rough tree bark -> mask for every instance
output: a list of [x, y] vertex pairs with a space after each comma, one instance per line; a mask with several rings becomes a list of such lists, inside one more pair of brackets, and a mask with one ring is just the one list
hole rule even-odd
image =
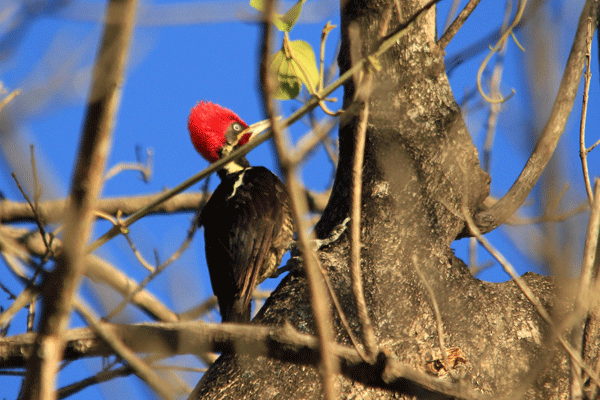
[[[428, 363], [440, 358], [437, 328], [431, 300], [413, 265], [413, 257], [433, 289], [441, 312], [446, 346], [460, 348], [466, 361], [462, 369], [462, 380], [479, 392], [509, 398], [525, 391], [524, 399], [569, 398], [569, 359], [549, 328], [513, 281], [502, 283], [487, 283], [474, 278], [462, 261], [454, 257], [450, 245], [465, 227], [460, 215], [465, 208], [475, 215], [489, 192], [489, 178], [480, 167], [477, 153], [449, 86], [442, 51], [435, 45], [435, 12], [434, 7], [380, 59], [381, 70], [374, 74], [365, 154], [362, 196], [362, 270], [367, 303], [380, 349], [392, 353], [408, 366], [428, 372]], [[216, 361], [196, 387], [191, 399], [227, 398], [294, 399], [320, 397], [321, 389], [318, 369], [260, 358], [225, 356]], [[344, 87], [344, 108], [350, 110], [340, 123], [340, 157], [331, 199], [317, 227], [318, 236], [323, 237], [349, 214], [351, 169], [358, 115], [361, 105], [354, 107], [355, 83], [349, 82]], [[385, 0], [351, 0], [341, 5], [342, 43], [339, 65], [342, 73], [351, 66], [351, 47], [361, 57], [375, 50], [384, 14], [392, 2]], [[257, 324], [278, 325], [288, 321], [301, 332], [314, 333], [306, 279], [299, 267], [284, 279], [254, 320]], [[360, 334], [350, 282], [348, 233], [321, 251], [319, 256], [331, 279], [353, 328]], [[399, 398], [397, 393], [371, 387], [339, 377], [337, 381], [341, 398]], [[546, 308], [552, 311], [556, 290], [551, 278], [528, 273], [523, 278]], [[427, 2], [419, 0], [401, 1], [401, 16], [393, 9], [390, 30], [414, 14]], [[335, 325], [338, 342], [349, 344], [348, 337], [336, 318]], [[432, 395], [408, 385], [405, 394], [429, 399]], [[358, 28], [358, 40], [350, 41], [350, 29]], [[597, 334], [589, 337], [588, 348], [599, 342]]]

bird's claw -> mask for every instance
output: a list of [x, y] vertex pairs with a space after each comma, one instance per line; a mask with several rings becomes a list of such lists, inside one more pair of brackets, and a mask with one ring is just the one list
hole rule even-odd
[[346, 217], [341, 223], [337, 225], [331, 230], [330, 234], [327, 238], [323, 239], [318, 239], [314, 241], [316, 247], [315, 251], [320, 249], [328, 245], [337, 241], [345, 231], [347, 229], [347, 225], [351, 218]]

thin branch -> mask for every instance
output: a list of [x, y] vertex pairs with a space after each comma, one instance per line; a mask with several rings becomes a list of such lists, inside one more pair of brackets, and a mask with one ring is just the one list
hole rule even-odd
[[469, 2], [461, 12], [444, 33], [442, 37], [438, 41], [438, 46], [443, 49], [445, 48], [455, 35], [460, 29], [464, 23], [474, 10], [477, 6], [481, 0], [470, 0]]
[[545, 213], [538, 217], [534, 217], [528, 218], [520, 217], [516, 215], [511, 216], [506, 222], [506, 225], [515, 226], [536, 224], [540, 223], [559, 222], [563, 222], [581, 213], [589, 211], [589, 203], [587, 200], [571, 210], [559, 214]]
[[266, 112], [270, 120], [275, 146], [278, 154], [281, 167], [286, 178], [286, 185], [290, 198], [290, 204], [298, 236], [298, 240], [303, 257], [305, 268], [309, 283], [311, 303], [315, 322], [321, 357], [320, 367], [323, 396], [326, 400], [331, 400], [335, 398], [335, 390], [334, 377], [339, 371], [339, 363], [332, 350], [334, 342], [333, 328], [328, 303], [318, 299], [325, 299], [327, 291], [319, 272], [315, 254], [310, 251], [309, 239], [303, 218], [308, 209], [305, 199], [301, 194], [300, 186], [296, 180], [295, 168], [291, 163], [287, 154], [287, 145], [289, 141], [282, 131], [283, 127], [278, 123], [272, 94], [274, 90], [268, 62], [271, 52], [271, 46], [275, 5], [275, 0], [267, 0], [264, 4], [264, 12], [262, 26], [263, 35], [260, 53], [260, 75], [261, 91], [264, 101]]
[[477, 261], [478, 247], [477, 240], [474, 238], [469, 238], [468, 256], [469, 260], [468, 267], [469, 265], [469, 271], [470, 271], [472, 275], [476, 276], [476, 272], [479, 271], [478, 260]]
[[89, 306], [81, 306], [83, 300], [78, 298], [76, 305], [78, 313], [83, 316], [88, 324], [108, 345], [115, 353], [119, 357], [126, 361], [136, 375], [146, 382], [153, 390], [165, 399], [173, 400], [176, 398], [170, 384], [155, 373], [144, 361], [137, 357], [133, 351], [127, 347], [117, 335], [112, 331], [106, 328], [90, 310]]
[[[2, 329], [8, 325], [16, 313], [33, 301], [36, 295], [40, 293], [40, 288], [31, 284], [21, 291], [21, 292], [11, 304], [0, 316], [0, 329]], [[5, 262], [7, 261], [5, 256]]]
[[36, 210], [37, 208], [42, 194], [42, 190], [39, 184], [36, 163], [35, 159], [34, 146], [32, 143], [30, 146], [31, 161], [33, 181], [34, 191], [34, 203]]
[[151, 149], [147, 149], [146, 154], [146, 162], [144, 163], [138, 159], [136, 163], [132, 163], [122, 162], [115, 165], [106, 172], [104, 179], [107, 181], [122, 172], [130, 170], [133, 171], [138, 171], [142, 174], [142, 179], [147, 183], [150, 179], [152, 175], [153, 167], [153, 152]]
[[[85, 257], [86, 266], [85, 271], [86, 276], [93, 281], [104, 283], [119, 293], [124, 297], [129, 296], [132, 292], [136, 292], [130, 302], [139, 308], [150, 317], [162, 321], [178, 321], [177, 315], [172, 311], [162, 302], [152, 294], [145, 290], [138, 290], [139, 284], [120, 270], [105, 260], [95, 255], [89, 255]], [[15, 233], [20, 237], [26, 237], [22, 244], [12, 240], [7, 246], [14, 250], [24, 248], [23, 253], [28, 252], [34, 255], [44, 255], [45, 249], [39, 234], [33, 235], [26, 235], [20, 234], [20, 230]], [[62, 247], [62, 242], [55, 238], [54, 243], [53, 252], [58, 253]], [[3, 240], [9, 240], [6, 236]]]
[[14, 90], [9, 94], [0, 100], [0, 112], [17, 96], [20, 94], [20, 90], [16, 89], [18, 90]]
[[[167, 267], [173, 262], [178, 259], [181, 255], [189, 246], [197, 229], [200, 209], [198, 211], [195, 217], [192, 221], [189, 229], [186, 238], [179, 247], [165, 262], [158, 264], [146, 278], [141, 282], [137, 288], [129, 293], [116, 308], [111, 311], [105, 318], [105, 320], [109, 320], [113, 318], [142, 290], [157, 276]], [[134, 254], [137, 251], [130, 240], [128, 241], [134, 250]], [[138, 260], [143, 259], [140, 253]], [[148, 263], [144, 259], [144, 263]]]
[[212, 310], [217, 306], [217, 299], [215, 295], [209, 297], [198, 305], [180, 314], [179, 315], [179, 320], [186, 321], [195, 320], [203, 316]]
[[[481, 53], [489, 50], [490, 43], [497, 41], [500, 37], [502, 33], [500, 27], [493, 32], [483, 37], [472, 44], [464, 48], [456, 54], [455, 54], [446, 58], [447, 75], [451, 75], [453, 71], [463, 63], [477, 56]], [[517, 33], [533, 18], [541, 7], [546, 4], [548, 0], [536, 0], [526, 11], [526, 13], [518, 25], [514, 27], [514, 32]]]
[[[125, 215], [129, 215], [157, 200], [162, 193], [145, 195], [98, 199], [96, 210], [114, 216], [119, 212]], [[209, 196], [199, 192], [192, 192], [188, 193], [181, 193], [155, 206], [148, 214], [166, 214], [190, 212], [196, 212], [199, 203]], [[16, 202], [5, 199], [0, 199], [0, 223], [35, 222], [35, 215], [27, 202]], [[62, 221], [66, 200], [47, 200], [39, 203], [36, 209], [44, 222], [55, 223]], [[310, 203], [312, 212], [318, 213], [323, 210], [330, 195], [329, 191], [317, 192], [305, 188], [306, 196], [312, 199]], [[319, 135], [323, 132], [319, 130]]]
[[329, 135], [338, 122], [338, 119], [330, 119], [322, 123], [315, 123], [310, 132], [305, 135], [300, 139], [299, 139], [293, 152], [290, 156], [291, 162], [296, 165], [303, 161], [309, 152], [310, 152], [320, 143], [328, 139]]
[[[581, 271], [575, 304], [571, 326], [566, 329], [576, 329], [576, 334], [573, 335], [574, 339], [574, 347], [578, 354], [582, 354], [583, 342], [583, 338], [580, 326], [581, 321], [587, 314], [592, 302], [590, 298], [593, 287], [594, 274], [593, 267], [597, 252], [598, 241], [600, 229], [600, 179], [596, 179], [595, 184], [594, 193], [584, 248]], [[574, 375], [572, 378], [572, 395], [576, 392], [577, 395], [581, 396], [583, 388], [581, 384], [581, 369], [576, 365], [572, 365], [572, 371]], [[576, 381], [580, 385], [573, 385]]]
[[83, 131], [70, 192], [70, 204], [65, 220], [64, 250], [43, 289], [43, 304], [36, 348], [30, 360], [24, 384], [23, 400], [39, 398], [50, 399], [55, 398], [55, 380], [58, 366], [63, 356], [64, 345], [62, 334], [66, 328], [73, 300], [85, 267], [84, 257], [86, 244], [93, 221], [93, 212], [102, 184], [102, 176], [109, 149], [113, 125], [120, 98], [120, 90], [135, 17], [136, 0], [112, 0], [107, 7], [106, 16], [107, 22], [103, 34], [102, 42], [94, 68]]
[[449, 11], [445, 19], [445, 21], [443, 27], [443, 31], [447, 31], [450, 25], [452, 20], [455, 19], [458, 9], [459, 6], [461, 1], [459, 0], [453, 0]]
[[133, 369], [129, 366], [122, 366], [121, 368], [104, 370], [95, 375], [59, 389], [57, 392], [57, 398], [62, 400], [91, 386], [114, 379], [119, 377], [128, 376], [133, 373]]
[[317, 90], [319, 92], [323, 89], [324, 81], [324, 69], [325, 47], [326, 39], [330, 31], [337, 27], [331, 24], [329, 20], [324, 27], [322, 31], [321, 38], [320, 51], [319, 74], [319, 78]]
[[186, 372], [200, 373], [204, 373], [208, 370], [207, 368], [187, 367], [178, 366], [174, 365], [156, 364], [152, 366], [155, 369], [162, 369], [179, 371]]
[[[498, 116], [501, 109], [502, 105], [497, 103], [489, 103], [489, 113], [485, 138], [483, 154], [483, 168], [489, 175], [491, 166], [491, 154], [493, 146]], [[503, 65], [507, 48], [508, 47], [504, 43], [498, 53], [490, 80], [491, 96], [500, 98], [500, 84], [502, 79]], [[512, 1], [508, 0], [506, 6], [504, 20], [502, 26], [502, 32], [506, 32], [508, 28], [508, 24], [510, 20]]]
[[[10, 289], [0, 282], [0, 289], [5, 292], [8, 296], [8, 298], [12, 300], [16, 299], [16, 296], [12, 293]], [[0, 325], [1, 327], [1, 323]]]
[[355, 138], [355, 145], [352, 169], [352, 183], [350, 219], [350, 243], [351, 247], [350, 262], [352, 289], [355, 298], [358, 318], [361, 324], [362, 340], [365, 347], [368, 362], [374, 363], [378, 348], [373, 327], [366, 304], [362, 282], [361, 255], [362, 246], [361, 239], [362, 183], [362, 177], [366, 137], [369, 112], [369, 96], [371, 88], [371, 73], [366, 71], [363, 77], [363, 82], [357, 82], [358, 92], [364, 94], [363, 98], [357, 99], [362, 105], [359, 116], [359, 120]]
[[513, 30], [518, 24], [522, 17], [526, 6], [527, 0], [519, 0], [518, 10], [510, 26], [505, 30], [496, 44], [492, 47], [490, 47], [490, 51], [481, 64], [478, 70], [476, 82], [480, 95], [488, 102], [494, 104], [498, 104], [506, 102], [508, 100], [516, 93], [514, 89], [511, 89], [512, 94], [505, 98], [503, 98], [498, 92], [496, 98], [492, 98], [486, 95], [482, 86], [482, 75], [487, 66], [488, 63], [494, 54], [498, 53], [501, 49], [505, 47], [508, 37], [511, 36], [521, 50], [525, 51], [517, 41], [516, 37]]
[[596, 147], [600, 144], [600, 139], [597, 141], [589, 148], [587, 150], [588, 154], [590, 152]]
[[46, 233], [42, 219], [38, 213], [36, 205], [33, 204], [28, 196], [20, 184], [18, 179], [14, 171], [11, 175], [15, 181], [17, 186], [30, 208], [34, 216], [34, 219], [39, 230], [43, 241], [48, 253], [50, 252], [50, 245], [46, 237]]
[[445, 337], [441, 315], [434, 291], [433, 289], [426, 279], [419, 266], [417, 256], [413, 254], [412, 259], [412, 265], [417, 275], [425, 287], [431, 300], [436, 322], [438, 337], [438, 341], [444, 365], [444, 367], [449, 374], [452, 374], [452, 367], [449, 361], [447, 350], [445, 344]]
[[366, 354], [361, 347], [360, 343], [353, 332], [352, 328], [335, 291], [335, 290], [327, 273], [322, 266], [322, 265], [317, 258], [317, 263], [323, 279], [327, 288], [329, 296], [332, 301], [344, 328], [348, 335], [352, 344], [361, 358], [366, 362], [374, 362], [374, 357], [371, 357]]
[[588, 17], [587, 24], [586, 49], [585, 59], [586, 57], [586, 71], [584, 75], [584, 88], [582, 108], [580, 123], [580, 155], [583, 173], [583, 177], [588, 198], [589, 203], [592, 204], [594, 196], [592, 192], [587, 161], [587, 155], [588, 151], [585, 145], [585, 129], [587, 113], [589, 93], [591, 78], [591, 49], [594, 31], [592, 28], [592, 19]]
[[33, 296], [30, 302], [29, 301], [27, 320], [27, 332], [33, 332], [33, 329], [35, 314], [36, 297], [34, 294]]

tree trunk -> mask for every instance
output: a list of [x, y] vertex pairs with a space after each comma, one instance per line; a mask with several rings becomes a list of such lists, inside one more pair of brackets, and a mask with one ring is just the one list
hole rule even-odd
[[[363, 245], [361, 256], [364, 290], [379, 347], [417, 370], [433, 373], [432, 362], [441, 358], [437, 326], [431, 298], [415, 270], [414, 260], [433, 289], [443, 324], [444, 340], [447, 348], [459, 348], [462, 355], [460, 378], [477, 391], [509, 398], [523, 388], [529, 388], [524, 397], [532, 399], [569, 398], [569, 359], [546, 324], [513, 281], [498, 284], [483, 282], [473, 277], [464, 263], [453, 255], [450, 245], [464, 228], [463, 209], [474, 215], [489, 192], [489, 177], [480, 167], [477, 153], [453, 96], [446, 74], [443, 56], [435, 41], [435, 10], [434, 6], [408, 28], [408, 33], [379, 59], [381, 69], [373, 73], [362, 188], [361, 240]], [[191, 399], [223, 398], [298, 399], [318, 398], [322, 392], [317, 368], [259, 358], [224, 356], [214, 363], [195, 389]], [[344, 109], [349, 109], [340, 122], [340, 158], [331, 198], [317, 227], [318, 237], [324, 237], [349, 214], [352, 160], [359, 111], [365, 105], [355, 102], [355, 82], [348, 82], [344, 89]], [[396, 2], [384, 0], [343, 2], [341, 13], [342, 44], [339, 59], [341, 74], [351, 66], [351, 56], [361, 58], [377, 48], [387, 8]], [[279, 285], [255, 319], [258, 324], [279, 325], [288, 320], [300, 332], [315, 333], [306, 278], [299, 267], [292, 271]], [[339, 240], [320, 251], [319, 257], [331, 280], [346, 314], [360, 338], [360, 331], [349, 271], [349, 242], [347, 231]], [[395, 392], [366, 386], [340, 376], [337, 381], [341, 398], [398, 398]], [[528, 273], [523, 278], [547, 309], [553, 307], [554, 289], [551, 279]], [[391, 31], [417, 13], [426, 2], [418, 0], [401, 1], [401, 17], [393, 6], [389, 26]], [[351, 343], [333, 310], [335, 316], [336, 340], [345, 344]], [[418, 392], [408, 384], [405, 394], [430, 399], [432, 393]]]

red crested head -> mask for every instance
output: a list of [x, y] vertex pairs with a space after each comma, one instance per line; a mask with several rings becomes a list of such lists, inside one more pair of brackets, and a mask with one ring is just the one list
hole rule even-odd
[[[248, 127], [236, 114], [229, 110], [211, 102], [200, 101], [196, 106], [192, 108], [188, 121], [188, 128], [192, 142], [198, 152], [207, 160], [211, 163], [217, 161], [220, 157], [220, 151], [227, 141], [226, 136], [227, 130], [235, 123], [240, 124], [244, 130]], [[252, 133], [248, 133], [241, 138], [238, 143], [240, 145], [247, 143]]]

